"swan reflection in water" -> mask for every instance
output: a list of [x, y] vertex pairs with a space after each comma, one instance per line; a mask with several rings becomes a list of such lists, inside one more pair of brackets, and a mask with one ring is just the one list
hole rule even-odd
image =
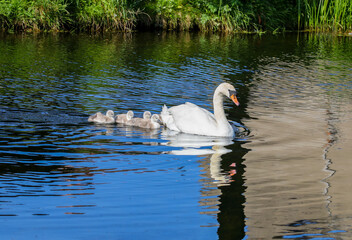
[[[175, 155], [202, 156], [204, 156], [205, 160], [205, 165], [201, 164], [203, 169], [213, 182], [220, 186], [229, 184], [231, 181], [231, 176], [236, 173], [234, 169], [229, 172], [224, 172], [221, 168], [221, 163], [222, 159], [221, 156], [232, 151], [232, 150], [225, 147], [234, 143], [232, 138], [224, 137], [216, 137], [197, 135], [182, 133], [171, 131], [167, 129], [163, 129], [161, 133], [161, 138], [168, 141], [162, 144], [172, 147], [177, 148], [175, 149], [164, 153]], [[231, 167], [235, 167], [234, 163]], [[207, 159], [209, 160], [209, 165], [208, 163]]]
[[[226, 168], [230, 171], [223, 171], [221, 164], [223, 155], [232, 152], [232, 150], [225, 147], [234, 144], [234, 139], [231, 137], [219, 137], [198, 135], [176, 132], [165, 128], [157, 129], [146, 129], [129, 126], [120, 125], [116, 126], [101, 125], [93, 127], [97, 130], [96, 135], [113, 135], [117, 132], [130, 138], [132, 142], [138, 138], [142, 137], [145, 141], [138, 141], [138, 144], [159, 146], [157, 145], [168, 146], [172, 150], [159, 152], [159, 154], [165, 154], [189, 156], [196, 156], [203, 157], [204, 159], [201, 164], [202, 171], [206, 173], [204, 177], [211, 179], [218, 186], [228, 185], [231, 181], [232, 176], [236, 173], [235, 164], [234, 162]], [[237, 130], [237, 134], [242, 132]], [[153, 141], [149, 141], [148, 139], [154, 139]], [[101, 131], [105, 128], [105, 132]]]
[[[223, 170], [221, 164], [223, 155], [233, 151], [225, 146], [234, 145], [234, 139], [231, 137], [224, 137], [206, 136], [176, 132], [166, 128], [156, 129], [145, 129], [132, 126], [120, 125], [115, 126], [107, 125], [99, 125], [93, 127], [97, 130], [96, 135], [114, 135], [117, 133], [121, 134], [129, 138], [124, 140], [130, 140], [133, 142], [138, 142], [138, 144], [170, 147], [170, 150], [166, 151], [158, 151], [158, 154], [165, 154], [189, 156], [198, 156], [205, 159], [201, 162], [201, 167], [205, 173], [205, 177], [210, 179], [219, 186], [228, 185], [231, 181], [232, 176], [236, 173], [235, 164], [234, 162], [227, 166], [227, 171]], [[236, 131], [236, 135], [244, 134], [247, 129], [240, 125], [230, 122]], [[241, 131], [241, 127], [244, 128], [245, 131]], [[156, 152], [152, 151], [154, 155]], [[105, 127], [105, 132], [103, 131]]]
[[[237, 140], [243, 141], [243, 139], [237, 139], [222, 137], [213, 137], [181, 133], [177, 133], [163, 130], [160, 137], [168, 142], [161, 143], [171, 147], [170, 151], [166, 152], [166, 154], [182, 155], [189, 156], [193, 155], [197, 156], [200, 172], [199, 184], [202, 184], [199, 190], [200, 196], [198, 202], [200, 209], [199, 214], [211, 216], [212, 219], [216, 219], [216, 222], [211, 221], [201, 226], [206, 227], [218, 227], [219, 240], [224, 236], [236, 236], [232, 239], [242, 239], [244, 236], [243, 228], [244, 230], [244, 220], [243, 204], [245, 201], [243, 193], [244, 191], [244, 183], [242, 177], [243, 171], [243, 167], [242, 163], [244, 154], [248, 151], [237, 146]], [[245, 131], [243, 134], [249, 133]]]

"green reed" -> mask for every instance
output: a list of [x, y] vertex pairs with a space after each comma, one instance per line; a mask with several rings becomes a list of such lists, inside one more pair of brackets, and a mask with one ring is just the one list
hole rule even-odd
[[352, 0], [299, 0], [295, 1], [283, 0], [147, 0], [21, 0], [0, 0], [0, 29], [14, 31], [83, 31], [87, 32], [108, 31], [130, 31], [146, 27], [170, 30], [188, 31], [192, 30], [230, 32], [256, 32], [261, 33], [267, 31], [276, 32], [295, 29], [321, 31], [352, 31]]
[[121, 30], [128, 31], [134, 28], [136, 21], [136, 17], [139, 12], [134, 10], [129, 9], [126, 0], [0, 0], [0, 25], [2, 29], [34, 31], [41, 30], [55, 31], [62, 30], [94, 31], [115, 30]]
[[66, 6], [65, 0], [39, 0], [35, 1], [17, 0], [0, 0], [0, 21], [1, 27], [13, 30], [27, 30], [25, 29], [38, 30], [44, 29], [51, 30], [57, 30], [62, 28], [64, 24], [70, 21], [67, 15]]
[[249, 24], [249, 17], [243, 13], [233, 1], [219, 0], [196, 0], [192, 1], [180, 0], [155, 0], [146, 5], [146, 11], [154, 20], [154, 27], [171, 30], [187, 30], [194, 29], [204, 31], [224, 31], [229, 32], [246, 30]]
[[348, 31], [352, 30], [352, 0], [302, 0], [304, 1], [298, 0], [298, 28], [305, 29], [317, 31], [333, 31], [337, 32], [342, 31]]
[[139, 12], [128, 9], [126, 0], [102, 0], [98, 1], [92, 0], [82, 0], [80, 1], [76, 0], [76, 15], [73, 17], [77, 19], [75, 26], [78, 30], [95, 31], [117, 30], [130, 31], [135, 27], [137, 13]]

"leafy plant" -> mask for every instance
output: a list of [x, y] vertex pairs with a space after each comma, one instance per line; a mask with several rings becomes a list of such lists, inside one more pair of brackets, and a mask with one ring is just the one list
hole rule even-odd
[[151, 27], [169, 30], [187, 31], [192, 30], [230, 32], [242, 31], [262, 33], [268, 31], [275, 32], [292, 29], [306, 29], [314, 31], [352, 31], [352, 0], [193, 0], [189, 1], [185, 0], [0, 0], [0, 27], [5, 30], [16, 31], [53, 31], [70, 30], [95, 32], [96, 31], [131, 31], [137, 28]]

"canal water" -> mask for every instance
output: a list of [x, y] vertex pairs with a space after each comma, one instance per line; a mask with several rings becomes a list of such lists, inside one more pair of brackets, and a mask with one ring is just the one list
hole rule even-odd
[[[0, 45], [0, 239], [258, 239], [349, 239], [352, 234], [352, 37], [317, 34], [253, 35], [218, 35], [214, 34], [153, 32], [144, 33], [91, 35], [69, 34], [1, 34]], [[86, 121], [89, 115], [111, 109], [120, 114], [132, 109], [138, 117], [146, 110], [159, 114], [163, 105], [174, 106], [188, 101], [212, 111], [212, 93], [221, 82], [233, 83], [238, 92], [239, 108], [226, 99], [224, 106], [228, 119], [238, 130], [235, 138], [231, 139], [172, 133], [164, 129], [148, 130], [117, 125], [96, 125]]]

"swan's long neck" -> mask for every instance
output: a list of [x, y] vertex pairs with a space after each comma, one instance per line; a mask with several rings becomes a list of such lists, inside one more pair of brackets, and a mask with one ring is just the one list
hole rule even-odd
[[224, 122], [228, 123], [224, 110], [223, 105], [223, 98], [224, 96], [218, 89], [214, 92], [213, 101], [214, 115], [216, 120], [218, 124], [220, 124]]

